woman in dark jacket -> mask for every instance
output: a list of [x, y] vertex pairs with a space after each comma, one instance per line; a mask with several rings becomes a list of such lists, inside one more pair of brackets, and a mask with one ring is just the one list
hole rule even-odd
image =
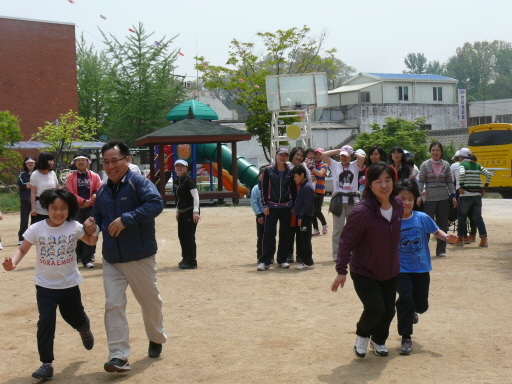
[[410, 173], [410, 169], [406, 162], [406, 157], [403, 149], [399, 146], [395, 146], [390, 152], [390, 164], [396, 169], [398, 176], [398, 180], [405, 180], [409, 179]]
[[31, 209], [31, 200], [30, 202], [31, 190], [30, 177], [32, 173], [36, 167], [36, 161], [35, 157], [31, 156], [27, 156], [24, 160], [23, 169], [18, 178], [17, 183], [19, 187], [20, 201], [20, 228], [18, 234], [19, 241], [18, 244], [20, 246], [24, 239], [23, 236], [24, 232], [27, 230]]
[[350, 264], [350, 273], [356, 292], [365, 307], [357, 325], [354, 353], [361, 358], [365, 357], [369, 343], [377, 356], [388, 356], [388, 349], [385, 344], [389, 333], [389, 328], [395, 313], [395, 303], [398, 273], [400, 269], [398, 251], [401, 229], [401, 220], [403, 212], [403, 206], [395, 191], [396, 170], [383, 162], [375, 162], [368, 169], [366, 177], [367, 182], [364, 192], [364, 199], [357, 205], [349, 216], [340, 238], [336, 268], [338, 275], [330, 288], [335, 293], [339, 286], [343, 287], [346, 281], [347, 265]]

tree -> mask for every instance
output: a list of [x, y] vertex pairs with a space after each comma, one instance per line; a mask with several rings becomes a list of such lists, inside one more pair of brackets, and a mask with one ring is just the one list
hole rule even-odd
[[86, 119], [94, 118], [96, 122], [103, 126], [107, 126], [108, 122], [111, 93], [108, 85], [109, 79], [109, 62], [104, 51], [96, 52], [93, 45], [87, 46], [82, 33], [81, 40], [77, 42], [77, 66], [78, 88], [78, 103], [80, 116]]
[[404, 71], [404, 73], [419, 74], [425, 74], [427, 67], [427, 59], [423, 53], [408, 53], [404, 60], [405, 64], [409, 71]]
[[484, 42], [467, 43], [456, 49], [456, 54], [448, 59], [446, 66], [447, 73], [449, 76], [459, 80], [458, 87], [467, 89], [468, 96], [472, 96], [473, 100], [482, 98], [483, 99], [492, 98], [492, 87], [489, 86], [496, 82], [496, 65], [500, 52], [512, 49], [512, 43], [496, 40], [492, 42], [482, 41]]
[[[239, 106], [245, 109], [247, 116], [245, 123], [248, 131], [254, 135], [263, 148], [266, 158], [270, 162], [269, 150], [270, 146], [270, 132], [271, 114], [267, 108], [265, 85], [265, 76], [271, 75], [294, 74], [330, 70], [333, 74], [337, 68], [350, 72], [352, 68], [348, 66], [344, 67], [338, 62], [334, 60], [335, 49], [327, 50], [322, 57], [326, 33], [322, 32], [318, 38], [314, 38], [309, 35], [310, 29], [305, 25], [302, 29], [294, 28], [273, 32], [263, 32], [255, 34], [263, 43], [264, 49], [262, 53], [257, 49], [255, 42], [245, 43], [233, 38], [230, 45], [229, 58], [225, 66], [215, 66], [206, 61], [204, 57], [197, 57], [199, 64], [195, 66], [202, 74], [205, 85], [208, 89], [221, 89], [228, 93], [230, 98]], [[285, 123], [290, 123], [295, 119], [286, 119]]]
[[21, 155], [17, 151], [6, 148], [6, 146], [14, 144], [22, 139], [21, 131], [17, 117], [12, 115], [9, 111], [0, 111], [0, 156], [3, 156], [3, 161], [0, 162], [0, 173], [9, 184], [13, 184], [21, 163]]
[[110, 33], [109, 38], [101, 31], [104, 41], [108, 48], [106, 53], [110, 63], [109, 87], [111, 92], [108, 129], [109, 135], [126, 141], [129, 145], [133, 145], [136, 139], [166, 125], [165, 117], [169, 109], [174, 106], [183, 99], [184, 92], [181, 78], [177, 78], [173, 75], [178, 49], [169, 50], [177, 35], [170, 39], [163, 37], [157, 41], [151, 39], [154, 33], [147, 34], [141, 22], [138, 27], [133, 27], [134, 33], [128, 36], [126, 43], [122, 43]]
[[86, 119], [80, 116], [75, 111], [70, 110], [67, 114], [61, 114], [55, 123], [51, 122], [46, 122], [44, 127], [39, 127], [39, 133], [33, 135], [33, 139], [37, 138], [41, 142], [47, 143], [50, 147], [49, 151], [55, 153], [55, 162], [57, 166], [57, 173], [60, 173], [62, 161], [67, 161], [66, 156], [72, 148], [80, 148], [72, 143], [79, 141], [89, 141], [93, 140], [99, 127], [94, 118]]
[[427, 147], [426, 143], [428, 138], [428, 134], [422, 128], [425, 122], [425, 118], [417, 118], [413, 121], [409, 121], [399, 118], [387, 118], [384, 127], [381, 128], [378, 124], [371, 124], [372, 132], [370, 133], [364, 132], [357, 136], [356, 141], [356, 147], [368, 151], [371, 146], [378, 145], [382, 146], [387, 153], [395, 146], [400, 146], [404, 149], [413, 153], [415, 162], [422, 163], [427, 157]]

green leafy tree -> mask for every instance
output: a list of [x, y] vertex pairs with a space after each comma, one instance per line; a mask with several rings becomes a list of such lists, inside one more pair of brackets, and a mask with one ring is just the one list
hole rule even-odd
[[370, 133], [364, 132], [357, 136], [356, 141], [356, 147], [368, 151], [371, 146], [378, 145], [382, 146], [387, 153], [395, 146], [400, 146], [404, 149], [413, 153], [415, 162], [422, 163], [427, 157], [427, 146], [428, 134], [423, 129], [425, 118], [418, 118], [413, 121], [409, 121], [399, 118], [387, 118], [384, 127], [381, 128], [378, 124], [371, 124], [372, 132]]
[[108, 135], [125, 141], [132, 146], [137, 138], [154, 131], [169, 123], [164, 119], [168, 111], [182, 100], [185, 95], [181, 78], [176, 78], [173, 74], [178, 53], [178, 49], [170, 50], [176, 36], [170, 39], [163, 37], [156, 41], [152, 37], [154, 33], [147, 33], [140, 22], [138, 27], [133, 27], [135, 33], [128, 36], [126, 43], [121, 43], [112, 33], [108, 37], [102, 32], [107, 49], [106, 53], [110, 64], [110, 71], [108, 87], [110, 92], [109, 109]]
[[[322, 52], [327, 33], [323, 32], [316, 38], [310, 36], [310, 30], [306, 25], [302, 29], [294, 28], [273, 32], [262, 32], [256, 34], [264, 47], [262, 52], [252, 41], [248, 43], [233, 39], [230, 44], [229, 57], [225, 66], [218, 66], [212, 65], [202, 57], [197, 58], [199, 63], [195, 66], [202, 74], [202, 79], [208, 89], [220, 89], [226, 92], [231, 100], [246, 111], [246, 122], [247, 130], [254, 135], [263, 148], [267, 161], [270, 161], [270, 126], [272, 114], [267, 110], [267, 104], [265, 88], [265, 75], [295, 74], [329, 70], [334, 72], [336, 68], [344, 69], [335, 59], [333, 49]], [[296, 119], [285, 119], [285, 123], [290, 123]]]
[[88, 46], [82, 34], [80, 41], [77, 41], [77, 67], [78, 89], [78, 103], [80, 116], [87, 120], [91, 118], [103, 126], [108, 126], [109, 109], [111, 96], [111, 90], [109, 86], [109, 62], [104, 51], [96, 52], [93, 45]]
[[506, 51], [512, 49], [512, 44], [508, 42], [496, 40], [492, 42], [482, 41], [484, 42], [467, 43], [456, 49], [456, 54], [448, 59], [446, 66], [447, 74], [451, 77], [459, 80], [458, 87], [467, 89], [468, 98], [474, 100], [494, 98], [492, 85], [495, 84], [497, 76], [497, 60], [501, 51]]
[[57, 166], [57, 173], [60, 173], [63, 163], [69, 161], [68, 157], [71, 148], [81, 148], [73, 144], [78, 141], [89, 141], [93, 140], [97, 133], [99, 126], [93, 118], [86, 119], [80, 116], [75, 112], [71, 110], [67, 113], [60, 115], [56, 122], [46, 122], [44, 127], [39, 127], [39, 132], [31, 137], [47, 144], [51, 147], [44, 150], [55, 153], [55, 162]]
[[12, 145], [22, 139], [21, 131], [17, 117], [12, 115], [9, 111], [0, 111], [0, 156], [3, 156], [3, 160], [0, 163], [0, 174], [2, 175], [2, 179], [9, 184], [13, 184], [19, 171], [22, 158], [20, 154], [16, 151], [6, 148], [6, 146]]
[[408, 70], [404, 71], [404, 73], [419, 74], [425, 74], [427, 69], [428, 62], [427, 59], [423, 53], [410, 53], [405, 57], [404, 62]]

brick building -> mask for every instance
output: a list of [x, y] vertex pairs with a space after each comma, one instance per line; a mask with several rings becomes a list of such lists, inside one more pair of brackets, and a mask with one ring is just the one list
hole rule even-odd
[[46, 121], [53, 121], [58, 118], [60, 114], [78, 110], [78, 100], [75, 37], [75, 24], [0, 17], [0, 85], [0, 111], [7, 110], [19, 118], [23, 140], [28, 141]]

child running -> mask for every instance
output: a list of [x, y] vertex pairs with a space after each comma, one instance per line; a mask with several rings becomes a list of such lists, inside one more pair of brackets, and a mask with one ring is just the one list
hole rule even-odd
[[35, 274], [36, 294], [39, 316], [37, 334], [38, 349], [42, 366], [33, 373], [32, 377], [42, 380], [52, 379], [53, 375], [54, 343], [56, 324], [56, 311], [58, 306], [64, 320], [79, 332], [83, 345], [88, 350], [92, 350], [94, 343], [94, 338], [90, 328], [89, 320], [83, 308], [79, 286], [82, 280], [77, 266], [75, 250], [78, 238], [90, 245], [95, 245], [98, 238], [85, 233], [82, 224], [73, 220], [79, 209], [77, 199], [74, 194], [64, 189], [48, 189], [41, 194], [39, 199], [42, 208], [48, 211], [48, 218], [31, 225], [23, 235], [24, 241], [11, 257], [6, 257], [2, 264], [6, 271], [13, 271], [31, 248], [32, 244], [36, 245], [37, 260], [35, 266]]
[[444, 233], [427, 214], [417, 211], [413, 211], [414, 203], [419, 198], [419, 191], [415, 182], [409, 179], [398, 181], [397, 186], [398, 197], [402, 200], [404, 210], [402, 219], [399, 249], [400, 271], [398, 278], [397, 290], [399, 297], [396, 303], [398, 326], [398, 332], [402, 337], [399, 353], [403, 355], [409, 355], [412, 351], [412, 344], [413, 324], [418, 323], [418, 313], [425, 313], [428, 309], [428, 302], [430, 279], [429, 273], [432, 269], [430, 252], [428, 245], [428, 234], [432, 234], [439, 239], [444, 240], [450, 243], [455, 243], [457, 236]]
[[298, 189], [297, 195], [293, 209], [293, 213], [297, 216], [297, 225], [299, 229], [297, 233], [297, 259], [302, 260], [297, 264], [297, 269], [302, 270], [309, 270], [314, 269], [314, 263], [312, 257], [312, 245], [311, 241], [312, 231], [312, 222], [314, 215], [314, 190], [312, 184], [307, 178], [306, 168], [302, 163], [294, 167], [292, 171], [293, 177]]

